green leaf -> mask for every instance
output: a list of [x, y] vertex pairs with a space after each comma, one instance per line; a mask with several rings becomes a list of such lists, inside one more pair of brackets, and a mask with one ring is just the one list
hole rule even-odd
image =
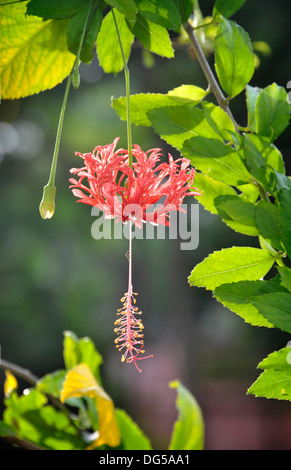
[[218, 214], [215, 204], [215, 200], [218, 196], [225, 195], [229, 195], [236, 196], [236, 192], [231, 186], [226, 184], [221, 181], [214, 180], [208, 176], [201, 173], [196, 172], [195, 177], [195, 184], [199, 190], [202, 195], [196, 197], [199, 202], [210, 212], [214, 214]]
[[222, 196], [218, 196], [214, 202], [218, 213], [224, 222], [234, 230], [243, 234], [251, 236], [258, 236], [259, 234], [256, 224], [255, 216], [256, 212], [256, 209], [254, 204], [243, 199], [242, 199], [237, 195], [226, 195]]
[[67, 371], [65, 370], [59, 370], [52, 373], [46, 375], [40, 379], [37, 383], [37, 390], [45, 394], [46, 394], [59, 398], [60, 396], [63, 384]]
[[[260, 154], [260, 155], [264, 160], [267, 165], [271, 167], [278, 172], [285, 174], [285, 167], [283, 158], [282, 154], [274, 144], [269, 142], [267, 139], [257, 135], [249, 133], [243, 137], [256, 148], [256, 152]], [[259, 162], [262, 162], [261, 158]]]
[[70, 18], [67, 33], [68, 48], [72, 53], [76, 55], [80, 43], [89, 8], [91, 10], [83, 43], [81, 54], [81, 60], [85, 63], [91, 62], [93, 55], [93, 48], [103, 19], [101, 7], [100, 9], [98, 3], [89, 1], [91, 0], [66, 0], [61, 2], [58, 0], [53, 0], [49, 2], [43, 2], [43, 0], [33, 0], [28, 4], [27, 13], [30, 15], [36, 15], [48, 19], [61, 19]]
[[115, 409], [115, 415], [116, 419], [122, 438], [122, 442], [123, 450], [152, 450], [151, 444], [149, 440], [138, 426], [129, 416], [124, 410], [119, 409]]
[[[170, 91], [166, 94], [151, 93], [131, 95], [130, 99], [131, 115], [131, 121], [136, 125], [151, 126], [151, 122], [148, 116], [148, 112], [157, 109], [172, 106], [178, 106], [184, 104], [195, 106], [203, 100], [207, 93], [206, 91], [199, 87], [192, 85], [182, 85]], [[126, 97], [120, 97], [122, 98], [112, 100], [112, 106], [117, 112], [121, 119], [126, 120]]]
[[[205, 125], [205, 121], [200, 121], [195, 129], [200, 135], [192, 138], [184, 142], [182, 148], [178, 144], [184, 157], [189, 158], [194, 166], [214, 179], [221, 181], [234, 186], [246, 183], [251, 182], [251, 176], [243, 163], [239, 154], [233, 148], [214, 138], [210, 135], [209, 128]], [[170, 141], [168, 136], [167, 141], [174, 146], [177, 141], [176, 135]], [[184, 137], [184, 141], [189, 134], [188, 132]]]
[[177, 31], [181, 25], [182, 20], [181, 19], [180, 13], [176, 5], [175, 1], [171, 0], [135, 0], [136, 5], [140, 13], [151, 22], [155, 23], [165, 28], [170, 29]]
[[280, 227], [281, 239], [284, 246], [287, 252], [289, 258], [291, 259], [291, 189], [283, 189], [279, 191], [278, 195], [281, 208], [280, 217]]
[[228, 141], [232, 140], [231, 134], [232, 136], [236, 131], [235, 127], [233, 122], [224, 110], [220, 107], [208, 102], [204, 101], [202, 105], [206, 119], [212, 128], [219, 137], [224, 140]]
[[180, 13], [182, 20], [183, 23], [187, 21], [190, 16], [193, 12], [194, 8], [194, 0], [175, 0], [176, 5], [177, 7], [180, 11]]
[[268, 370], [275, 370], [288, 372], [289, 370], [291, 373], [290, 366], [290, 354], [291, 350], [290, 347], [286, 347], [278, 351], [276, 351], [272, 353], [266, 358], [261, 361], [258, 365], [258, 368]]
[[257, 99], [255, 112], [256, 120], [256, 132], [267, 139], [271, 142], [277, 139], [288, 126], [290, 118], [290, 105], [288, 101], [288, 96], [286, 90], [275, 83], [262, 90], [259, 94]]
[[290, 348], [284, 348], [271, 354], [258, 365], [259, 369], [264, 369], [264, 371], [246, 393], [255, 395], [257, 397], [263, 397], [281, 400], [291, 400], [291, 361]]
[[130, 26], [131, 30], [134, 35], [145, 48], [155, 54], [165, 57], [170, 58], [174, 57], [174, 52], [168, 32], [166, 28], [158, 24], [154, 23], [150, 21], [139, 13], [138, 12], [134, 26]]
[[195, 105], [199, 103], [204, 99], [208, 92], [202, 88], [194, 85], [182, 85], [169, 91], [166, 96], [167, 96], [174, 102], [178, 105], [185, 104], [191, 104]]
[[178, 418], [174, 424], [173, 430], [169, 446], [169, 450], [203, 450], [204, 446], [204, 422], [201, 410], [196, 400], [186, 387], [185, 388], [178, 380], [170, 382], [169, 387], [177, 390], [177, 395], [176, 406], [178, 410]]
[[240, 196], [241, 198], [253, 203], [254, 204], [256, 203], [260, 195], [258, 187], [255, 184], [252, 183], [248, 184], [238, 185], [237, 188], [240, 192]]
[[[97, 53], [99, 60], [99, 62], [105, 72], [117, 74], [123, 69], [124, 64], [119, 41], [113, 16], [111, 10], [103, 20], [97, 39]], [[118, 11], [114, 11], [122, 43], [126, 61], [128, 61], [131, 51], [131, 47], [134, 37], [128, 26], [125, 16]]]
[[281, 257], [281, 255], [277, 253], [277, 251], [273, 248], [271, 244], [260, 235], [259, 234], [259, 239], [260, 247], [264, 250], [268, 252], [273, 256], [275, 257], [276, 261], [280, 261], [279, 260]]
[[[94, 5], [91, 10], [87, 25], [86, 33], [84, 38], [83, 45], [81, 50], [80, 59], [85, 63], [91, 62], [94, 53], [93, 49], [100, 29], [103, 17], [101, 9]], [[88, 13], [88, 4], [85, 4], [75, 16], [70, 20], [67, 31], [67, 35], [68, 47], [70, 51], [76, 55], [80, 44], [81, 43], [84, 26], [85, 25]]]
[[267, 370], [261, 374], [257, 380], [249, 389], [247, 393], [254, 395], [257, 397], [263, 397], [271, 399], [284, 400], [291, 400], [291, 373], [285, 373], [281, 371]]
[[288, 290], [291, 294], [291, 269], [285, 266], [283, 268], [283, 266], [281, 267], [277, 267], [278, 270], [281, 278], [282, 283]]
[[251, 131], [255, 132], [256, 130], [255, 111], [257, 98], [262, 89], [258, 87], [253, 87], [247, 84], [246, 89], [246, 99], [247, 103], [248, 119], [248, 129]]
[[269, 174], [266, 169], [266, 162], [259, 151], [256, 146], [253, 142], [247, 134], [243, 136], [243, 152], [246, 165], [249, 171], [257, 181], [261, 183], [262, 185], [267, 191], [271, 192], [271, 187]]
[[5, 400], [6, 408], [4, 412], [4, 419], [6, 423], [16, 427], [19, 437], [34, 443], [46, 449], [55, 450], [83, 450], [86, 444], [78, 436], [78, 432], [77, 428], [73, 426], [66, 414], [56, 410], [52, 406], [48, 405], [46, 397], [41, 393], [35, 389], [31, 389], [19, 398], [15, 392], [7, 399]]
[[287, 332], [291, 334], [291, 293], [286, 293], [281, 292], [279, 293], [273, 293], [265, 294], [261, 296], [256, 298], [253, 303], [260, 313], [265, 318], [272, 323], [275, 327]]
[[0, 436], [3, 437], [13, 437], [18, 435], [17, 432], [14, 427], [2, 421], [0, 421]]
[[245, 87], [249, 82], [253, 75], [255, 69], [254, 56], [249, 36], [243, 29], [234, 22], [222, 18], [220, 25], [218, 29], [215, 44], [215, 67], [221, 85], [230, 98], [237, 96]]
[[196, 266], [189, 277], [189, 283], [193, 286], [204, 287], [210, 291], [223, 284], [247, 280], [258, 280], [264, 277], [271, 268], [274, 262], [274, 258], [267, 252], [258, 248], [246, 247], [232, 247], [215, 252], [210, 255], [202, 262]]
[[262, 200], [260, 200], [257, 204], [255, 208], [255, 219], [257, 228], [260, 235], [274, 248], [278, 250], [282, 250], [281, 240], [280, 235], [280, 209], [275, 205]]
[[101, 383], [100, 374], [100, 366], [103, 361], [101, 356], [96, 349], [91, 339], [87, 337], [81, 338], [80, 339], [73, 333], [67, 330], [64, 334], [64, 360], [67, 371], [73, 368], [79, 364], [84, 363], [88, 365], [92, 373], [97, 380], [99, 384]]
[[1, 56], [0, 65], [1, 99], [15, 99], [28, 96], [54, 87], [68, 76], [74, 64], [75, 56], [69, 52], [67, 47], [66, 32], [68, 20], [55, 20], [44, 21], [39, 17], [25, 17], [26, 3], [17, 3], [1, 6], [0, 27], [1, 32], [0, 41], [0, 48], [6, 53]]
[[212, 16], [215, 18], [220, 14], [226, 18], [228, 18], [231, 16], [242, 7], [246, 0], [216, 0], [213, 10]]
[[266, 293], [277, 292], [287, 292], [280, 284], [276, 278], [275, 278], [270, 281], [264, 281], [260, 280], [254, 281], [243, 281], [221, 285], [216, 288], [213, 293], [214, 297], [226, 307], [244, 319], [248, 323], [254, 326], [272, 328], [273, 324], [262, 316], [252, 302], [258, 297]]
[[105, 0], [107, 4], [115, 8], [121, 13], [130, 21], [134, 21], [136, 18], [136, 8], [134, 0]]
[[33, 388], [26, 390], [26, 393], [19, 397], [15, 391], [7, 398], [5, 399], [5, 403], [6, 407], [18, 412], [21, 414], [31, 410], [43, 408], [46, 405], [48, 401], [47, 397], [37, 390]]
[[[167, 107], [151, 110], [147, 114], [153, 128], [158, 135], [167, 142], [181, 151], [183, 147], [184, 142], [190, 139], [191, 137], [200, 135], [204, 137], [216, 139], [217, 135], [205, 118], [203, 111], [196, 107], [184, 105], [183, 106]], [[193, 153], [190, 145], [189, 150]]]
[[75, 15], [82, 7], [86, 3], [88, 8], [89, 4], [89, 0], [52, 0], [48, 1], [40, 0], [30, 0], [27, 6], [27, 15], [33, 15], [38, 16], [47, 19], [62, 19], [69, 18]]
[[281, 191], [282, 190], [287, 190], [287, 191], [291, 190], [291, 178], [286, 176], [287, 175], [275, 171], [275, 179], [276, 189], [279, 195]]
[[19, 1], [23, 1], [21, 0], [0, 0], [0, 5], [4, 5], [18, 2]]

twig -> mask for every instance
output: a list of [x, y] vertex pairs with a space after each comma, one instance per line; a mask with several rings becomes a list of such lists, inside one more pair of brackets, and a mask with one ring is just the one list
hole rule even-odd
[[15, 436], [2, 436], [3, 439], [8, 442], [12, 445], [15, 445], [27, 450], [47, 450], [31, 442], [27, 441], [23, 439], [18, 438]]
[[211, 90], [214, 94], [217, 100], [219, 105], [228, 115], [231, 119], [235, 127], [236, 131], [238, 131], [238, 125], [230, 110], [227, 102], [225, 97], [222, 92], [220, 87], [210, 67], [203, 51], [196, 37], [194, 30], [192, 26], [189, 22], [185, 22], [183, 26], [190, 40], [192, 46], [195, 52], [200, 65], [208, 82], [209, 86]]
[[[36, 376], [30, 371], [14, 364], [8, 361], [0, 359], [0, 369], [8, 370], [12, 373], [21, 378], [33, 386], [37, 386], [37, 384], [40, 379]], [[80, 431], [76, 424], [72, 419], [68, 410], [59, 400], [50, 394], [46, 393], [48, 398], [55, 407], [66, 414], [71, 423], [80, 434]]]
[[34, 386], [36, 385], [39, 379], [39, 378], [27, 369], [25, 369], [10, 362], [4, 360], [0, 360], [0, 368], [5, 370], [9, 370], [12, 373], [23, 379], [27, 382]]

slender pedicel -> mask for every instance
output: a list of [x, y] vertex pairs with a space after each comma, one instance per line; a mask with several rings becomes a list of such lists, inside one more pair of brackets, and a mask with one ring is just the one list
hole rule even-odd
[[43, 219], [49, 219], [53, 217], [55, 210], [55, 193], [56, 195], [55, 179], [59, 150], [62, 131], [66, 107], [70, 88], [72, 83], [73, 83], [74, 88], [78, 88], [80, 79], [78, 70], [81, 52], [89, 18], [91, 9], [92, 0], [90, 0], [87, 17], [84, 26], [81, 39], [72, 71], [68, 77], [64, 96], [59, 119], [54, 150], [50, 172], [48, 183], [43, 189], [43, 196], [39, 208], [40, 214]]
[[138, 294], [133, 292], [132, 285], [132, 221], [130, 221], [129, 234], [129, 245], [128, 258], [129, 266], [128, 289], [121, 301], [123, 303], [123, 307], [117, 311], [117, 315], [121, 317], [114, 322], [116, 327], [114, 331], [118, 336], [115, 341], [117, 349], [123, 353], [120, 361], [129, 363], [133, 362], [139, 372], [143, 372], [138, 366], [136, 361], [139, 360], [153, 357], [153, 355], [140, 357], [138, 356], [145, 353], [143, 337], [144, 337], [143, 332], [144, 327], [140, 318], [136, 318], [136, 316], [140, 316], [142, 312], [135, 306], [136, 302], [135, 296]]
[[119, 42], [121, 50], [124, 66], [124, 70], [126, 89], [126, 104], [127, 126], [127, 136], [128, 150], [129, 166], [132, 167], [132, 136], [131, 127], [130, 104], [130, 75], [124, 52], [120, 35], [115, 15], [113, 10], [112, 8], [112, 12], [117, 32]]
[[45, 219], [50, 219], [54, 215], [55, 209], [55, 196], [56, 190], [55, 183], [55, 179], [57, 163], [59, 151], [61, 137], [64, 119], [66, 106], [69, 92], [72, 80], [72, 71], [68, 77], [65, 92], [61, 110], [59, 120], [54, 150], [51, 166], [49, 178], [47, 185], [43, 188], [43, 196], [40, 205], [39, 209], [41, 217]]

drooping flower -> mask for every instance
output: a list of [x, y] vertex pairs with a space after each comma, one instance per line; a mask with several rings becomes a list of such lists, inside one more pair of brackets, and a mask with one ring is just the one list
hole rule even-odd
[[[169, 212], [182, 210], [181, 205], [185, 196], [199, 195], [197, 188], [192, 188], [195, 172], [188, 159], [182, 158], [175, 161], [172, 156], [168, 154], [168, 162], [160, 162], [160, 149], [152, 149], [144, 153], [137, 144], [132, 149], [133, 162], [130, 166], [128, 150], [122, 149], [115, 150], [119, 139], [117, 137], [113, 143], [105, 146], [97, 146], [92, 153], [75, 153], [84, 160], [84, 166], [80, 168], [74, 168], [69, 171], [79, 178], [70, 178], [72, 192], [77, 197], [79, 202], [100, 208], [104, 213], [105, 218], [114, 218], [130, 225], [129, 236], [129, 249], [128, 254], [129, 266], [128, 289], [121, 301], [123, 305], [117, 314], [119, 318], [115, 321], [116, 346], [122, 354], [121, 361], [129, 363], [133, 362], [139, 372], [141, 371], [136, 362], [153, 356], [144, 356], [143, 325], [140, 317], [141, 313], [135, 305], [135, 295], [132, 285], [132, 226], [141, 227], [143, 222], [149, 222], [155, 224], [169, 225]], [[154, 205], [160, 201], [164, 201], [158, 207]]]
[[[191, 188], [195, 175], [195, 169], [190, 167], [190, 160], [182, 158], [175, 161], [169, 153], [168, 162], [160, 163], [160, 149], [152, 149], [144, 153], [137, 144], [132, 148], [132, 154], [135, 160], [130, 168], [129, 164], [128, 151], [124, 149], [115, 150], [119, 138], [116, 138], [113, 143], [105, 146], [97, 146], [92, 153], [77, 153], [84, 161], [84, 167], [70, 169], [71, 173], [77, 175], [80, 179], [70, 178], [72, 193], [77, 197], [79, 202], [98, 207], [105, 212], [105, 218], [116, 218], [124, 223], [130, 220], [139, 228], [145, 221], [157, 224], [169, 225], [168, 217], [170, 211], [179, 210], [185, 196], [199, 195], [197, 188]], [[163, 198], [163, 203], [158, 207], [153, 206]], [[152, 206], [155, 210], [147, 211]], [[83, 184], [87, 179], [88, 185]]]

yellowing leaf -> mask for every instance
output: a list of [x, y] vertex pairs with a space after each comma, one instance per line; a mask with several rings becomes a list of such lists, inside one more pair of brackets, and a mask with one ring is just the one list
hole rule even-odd
[[6, 370], [5, 372], [6, 378], [4, 384], [4, 393], [7, 398], [10, 394], [11, 394], [13, 390], [17, 389], [18, 385], [17, 379], [15, 377], [10, 371]]
[[115, 447], [119, 445], [121, 440], [120, 436], [120, 432], [115, 419], [114, 413], [114, 409], [112, 401], [104, 400], [103, 398], [97, 397], [96, 401], [97, 403], [98, 415], [100, 424], [99, 427], [99, 433], [98, 437], [88, 448], [89, 451], [104, 444], [106, 444], [112, 447]]
[[102, 387], [99, 386], [96, 380], [87, 364], [79, 364], [74, 367], [67, 373], [66, 377], [61, 394], [61, 401], [63, 402], [67, 399], [74, 397], [90, 396], [88, 397], [93, 398], [99, 396], [105, 398], [103, 399], [111, 400]]
[[67, 20], [52, 20], [44, 21], [38, 17], [25, 15], [27, 2], [20, 2], [1, 6], [0, 25], [0, 74], [1, 94], [3, 99], [15, 99], [38, 93], [44, 90], [52, 88], [62, 81], [70, 73], [76, 56], [68, 51], [66, 38]]
[[87, 364], [78, 364], [67, 373], [61, 394], [61, 401], [63, 402], [69, 398], [86, 396], [96, 399], [96, 407], [98, 412], [99, 424], [99, 434], [97, 439], [92, 443], [88, 449], [93, 449], [102, 445], [106, 444], [112, 447], [117, 447], [120, 443], [120, 432], [114, 414], [114, 406], [112, 400], [106, 393], [103, 388], [99, 386]]

